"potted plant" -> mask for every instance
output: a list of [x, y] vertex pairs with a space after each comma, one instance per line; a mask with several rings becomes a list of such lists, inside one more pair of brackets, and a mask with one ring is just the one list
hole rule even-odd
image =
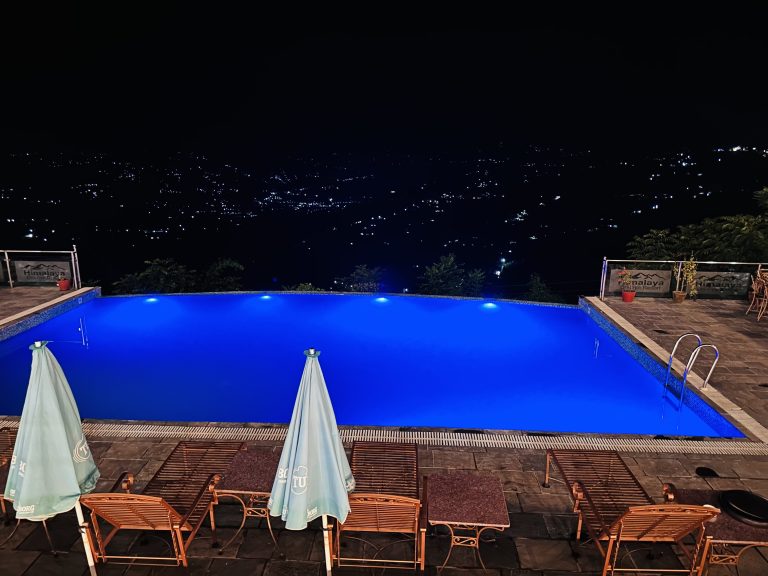
[[632, 302], [636, 294], [636, 290], [634, 290], [633, 281], [631, 271], [623, 268], [617, 272], [619, 285], [622, 290], [622, 300], [625, 302]]
[[57, 285], [60, 291], [66, 291], [70, 289], [70, 283], [71, 285], [70, 279], [66, 278], [63, 272], [58, 274]]
[[672, 269], [676, 280], [676, 287], [673, 293], [673, 301], [680, 304], [688, 296], [695, 300], [697, 295], [697, 282], [696, 278], [697, 268], [697, 263], [693, 255], [689, 259], [681, 262]]

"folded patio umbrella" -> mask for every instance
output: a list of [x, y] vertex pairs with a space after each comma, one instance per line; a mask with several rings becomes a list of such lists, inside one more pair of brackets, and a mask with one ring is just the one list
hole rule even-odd
[[307, 357], [291, 419], [268, 506], [272, 516], [280, 516], [285, 521], [287, 529], [296, 530], [304, 529], [310, 521], [322, 515], [327, 573], [331, 571], [330, 538], [327, 528], [327, 515], [334, 516], [340, 523], [345, 521], [350, 509], [348, 495], [354, 488], [354, 479], [339, 434], [334, 413], [318, 359], [320, 352], [312, 349], [303, 352]]
[[[99, 475], [83, 432], [78, 409], [63, 370], [45, 342], [38, 342], [29, 347], [32, 351], [32, 365], [30, 378], [5, 489], [5, 498], [12, 501], [18, 519], [42, 521], [76, 507], [81, 494], [90, 492], [95, 488]], [[77, 509], [81, 523], [81, 511]], [[90, 551], [86, 544], [86, 552]]]

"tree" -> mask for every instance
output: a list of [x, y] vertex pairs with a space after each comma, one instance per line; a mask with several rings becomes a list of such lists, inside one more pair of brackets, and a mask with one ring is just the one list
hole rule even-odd
[[481, 297], [483, 288], [485, 283], [485, 272], [479, 269], [474, 269], [467, 273], [464, 285], [464, 296]]
[[380, 289], [381, 281], [383, 274], [383, 269], [379, 267], [375, 267], [370, 269], [364, 264], [356, 266], [354, 270], [350, 275], [342, 277], [337, 277], [334, 281], [334, 286], [342, 291], [349, 292], [378, 292]]
[[698, 223], [678, 226], [675, 232], [653, 229], [641, 236], [634, 237], [627, 245], [627, 252], [631, 258], [642, 260], [684, 260], [694, 253], [699, 260], [734, 261], [765, 261], [768, 257], [768, 186], [754, 193], [754, 197], [762, 213], [757, 215], [732, 215], [706, 219]]
[[553, 302], [558, 303], [563, 302], [562, 297], [551, 290], [537, 273], [533, 273], [530, 277], [525, 295], [521, 299], [538, 302]]
[[315, 286], [311, 283], [298, 283], [300, 284], [289, 286], [284, 286], [283, 290], [289, 291], [300, 292], [325, 292], [326, 290]]
[[114, 291], [119, 294], [164, 293], [177, 293], [192, 292], [197, 289], [197, 274], [195, 270], [188, 269], [185, 265], [178, 263], [172, 258], [156, 259], [144, 262], [147, 266], [143, 271], [126, 275], [113, 283]]
[[668, 230], [653, 229], [641, 236], [635, 236], [627, 245], [627, 250], [630, 258], [640, 260], [672, 260], [678, 258], [679, 246], [679, 239]]
[[427, 268], [421, 278], [420, 290], [423, 294], [438, 295], [462, 295], [464, 276], [464, 269], [457, 263], [454, 254], [450, 254], [446, 256], [441, 256], [437, 262]]
[[221, 258], [209, 266], [204, 277], [201, 288], [207, 291], [218, 292], [242, 290], [242, 274], [244, 267], [238, 262], [232, 259], [226, 258]]
[[475, 269], [465, 274], [463, 265], [457, 262], [454, 254], [450, 254], [441, 257], [437, 262], [427, 268], [420, 278], [420, 292], [424, 294], [464, 296], [480, 296], [484, 285], [485, 273], [479, 269]]

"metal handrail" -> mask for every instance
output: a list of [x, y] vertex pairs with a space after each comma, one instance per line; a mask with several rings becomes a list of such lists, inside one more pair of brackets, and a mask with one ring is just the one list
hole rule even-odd
[[712, 348], [715, 352], [715, 358], [708, 374], [701, 388], [704, 389], [707, 385], [710, 378], [719, 359], [719, 350], [714, 344], [701, 344], [694, 349], [690, 357], [683, 374], [681, 394], [678, 409], [678, 413], [682, 408], [684, 394], [686, 387], [687, 376], [692, 369], [702, 348]]
[[[687, 337], [692, 336], [697, 339], [698, 344], [696, 349], [702, 346], [702, 341], [699, 335], [694, 333], [685, 333], [679, 337], [674, 346], [669, 358], [663, 389], [663, 393], [662, 400], [666, 398], [669, 379], [670, 377], [675, 353], [681, 341]], [[683, 388], [685, 385], [685, 381], [683, 381]], [[681, 395], [682, 397], [682, 390]]]
[[9, 254], [68, 254], [72, 270], [72, 288], [77, 289], [82, 287], [80, 272], [79, 267], [79, 262], [76, 245], [73, 245], [72, 250], [6, 250], [4, 249], [0, 250], [3, 253], [6, 271], [10, 288], [14, 288], [14, 283], [12, 278]]

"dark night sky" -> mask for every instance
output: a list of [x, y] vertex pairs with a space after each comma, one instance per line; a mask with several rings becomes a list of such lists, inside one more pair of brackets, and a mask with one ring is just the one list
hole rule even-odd
[[695, 24], [653, 26], [622, 17], [633, 26], [563, 25], [423, 32], [353, 33], [355, 26], [338, 27], [344, 34], [319, 25], [314, 32], [291, 25], [291, 20], [199, 13], [176, 7], [150, 15], [127, 12], [97, 13], [83, 8], [27, 26], [22, 22], [5, 41], [3, 148], [180, 149], [251, 154], [337, 149], [466, 149], [505, 143], [544, 143], [598, 146], [660, 146], [765, 143], [768, 132], [767, 76], [768, 38], [763, 29], [744, 27], [763, 21], [750, 14], [723, 29]]

